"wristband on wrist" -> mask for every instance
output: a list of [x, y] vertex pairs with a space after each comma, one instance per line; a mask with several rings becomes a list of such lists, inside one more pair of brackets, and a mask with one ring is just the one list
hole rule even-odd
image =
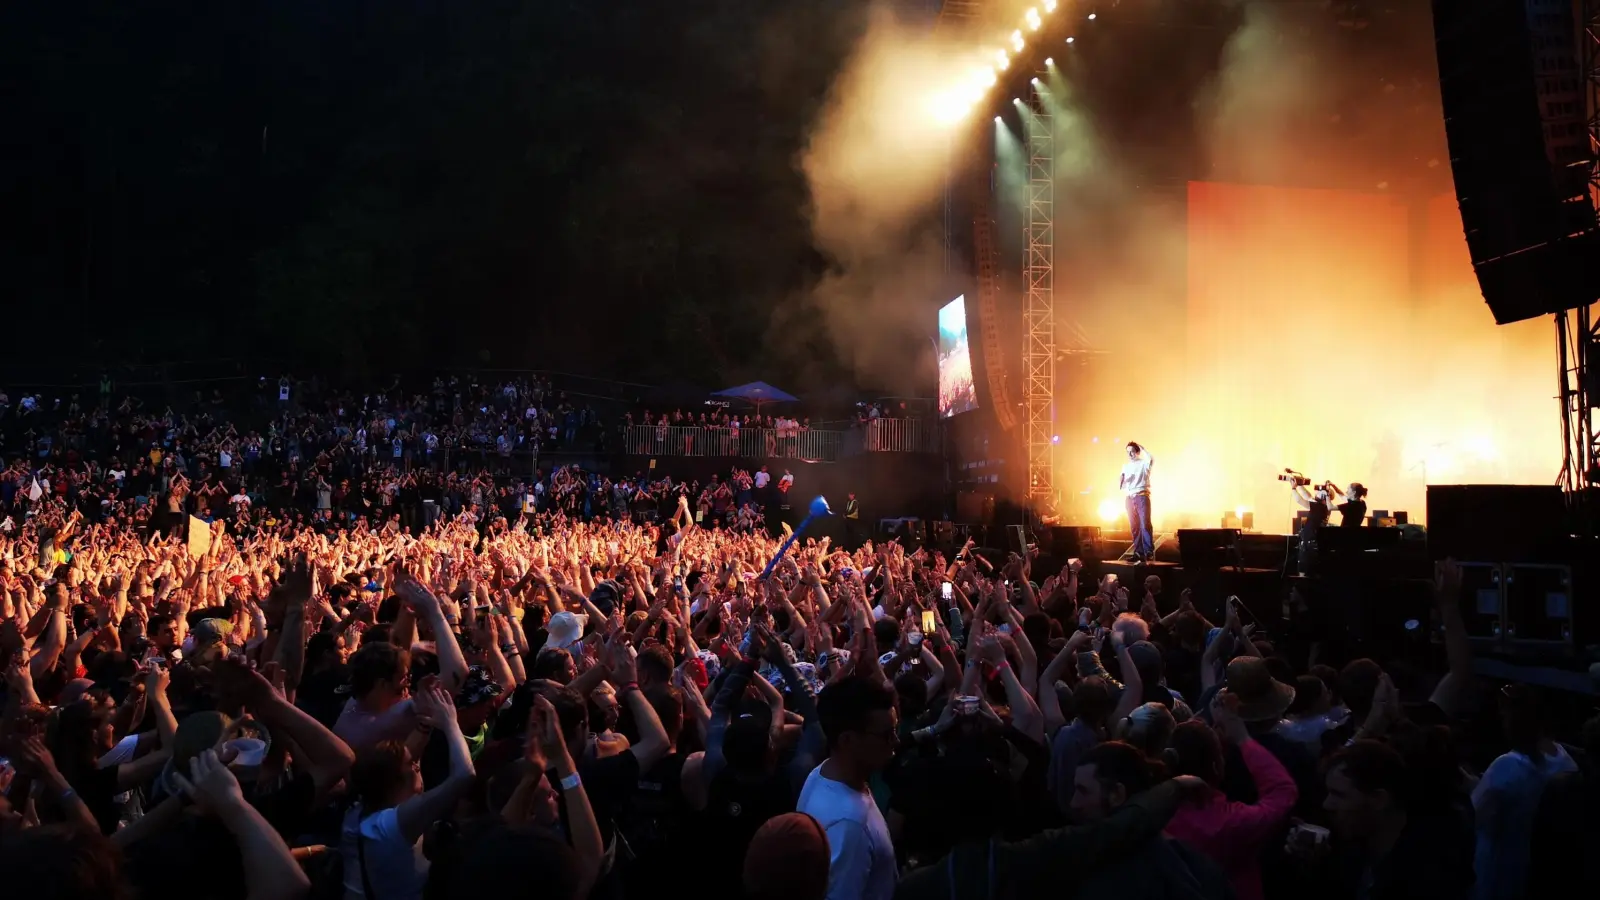
[[618, 694], [632, 690], [639, 690], [639, 685], [637, 681], [630, 681], [618, 686]]
[[568, 791], [580, 787], [582, 782], [578, 772], [574, 772], [559, 780], [559, 786], [562, 791]]

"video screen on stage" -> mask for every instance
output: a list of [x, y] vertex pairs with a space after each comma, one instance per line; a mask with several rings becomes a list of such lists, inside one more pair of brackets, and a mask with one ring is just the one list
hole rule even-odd
[[966, 324], [965, 299], [963, 294], [940, 309], [938, 316], [938, 358], [939, 410], [941, 417], [946, 418], [975, 409], [978, 405]]

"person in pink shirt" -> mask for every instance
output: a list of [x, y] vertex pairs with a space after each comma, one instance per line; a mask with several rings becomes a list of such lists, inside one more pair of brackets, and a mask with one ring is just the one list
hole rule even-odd
[[[1241, 714], [1240, 698], [1224, 690], [1218, 694], [1211, 707], [1213, 727], [1195, 719], [1177, 726], [1166, 756], [1178, 773], [1200, 776], [1211, 788], [1204, 798], [1182, 806], [1167, 825], [1166, 833], [1213, 859], [1225, 870], [1239, 900], [1264, 900], [1259, 861], [1262, 847], [1277, 835], [1299, 796], [1293, 778], [1273, 754], [1250, 737]], [[1223, 740], [1236, 745], [1257, 788], [1258, 801], [1251, 805], [1229, 800], [1218, 788], [1222, 778], [1224, 763]], [[1291, 701], [1294, 689], [1280, 684]]]

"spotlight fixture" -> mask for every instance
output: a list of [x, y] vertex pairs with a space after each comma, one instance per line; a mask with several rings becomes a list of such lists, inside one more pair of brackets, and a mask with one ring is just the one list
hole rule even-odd
[[1043, 6], [1046, 13], [1054, 12], [1057, 6], [1057, 0], [1044, 0]]
[[1090, 13], [1087, 17], [1088, 20], [1092, 21], [1097, 18], [1097, 13]]
[[1037, 10], [1033, 8], [1029, 8], [1025, 14], [1024, 19], [1030, 30], [1036, 31], [1042, 26], [1042, 20]]
[[1011, 37], [1011, 43], [1016, 52], [1020, 52], [1025, 48], [1025, 40], [1020, 30], [1015, 30]]
[[1054, 66], [1053, 58], [1046, 58], [1045, 62], [1046, 68]]
[[1076, 41], [1074, 37], [1069, 36], [1064, 42], [1068, 44], [1072, 44]]

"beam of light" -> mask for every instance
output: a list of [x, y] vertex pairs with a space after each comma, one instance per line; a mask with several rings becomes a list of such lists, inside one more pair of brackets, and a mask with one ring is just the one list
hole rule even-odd
[[957, 123], [966, 117], [972, 108], [972, 101], [960, 91], [946, 91], [933, 94], [928, 99], [926, 105], [927, 111], [936, 122], [946, 125]]
[[1101, 501], [1098, 507], [1098, 514], [1104, 523], [1114, 523], [1120, 519], [1125, 511], [1123, 505], [1111, 497]]
[[1025, 14], [1024, 19], [1030, 30], [1036, 31], [1042, 26], [1042, 20], [1037, 10], [1033, 8], [1029, 8]]
[[1010, 41], [1014, 50], [1019, 53], [1023, 51], [1025, 47], [1025, 40], [1021, 31], [1017, 30], [1012, 33]]

